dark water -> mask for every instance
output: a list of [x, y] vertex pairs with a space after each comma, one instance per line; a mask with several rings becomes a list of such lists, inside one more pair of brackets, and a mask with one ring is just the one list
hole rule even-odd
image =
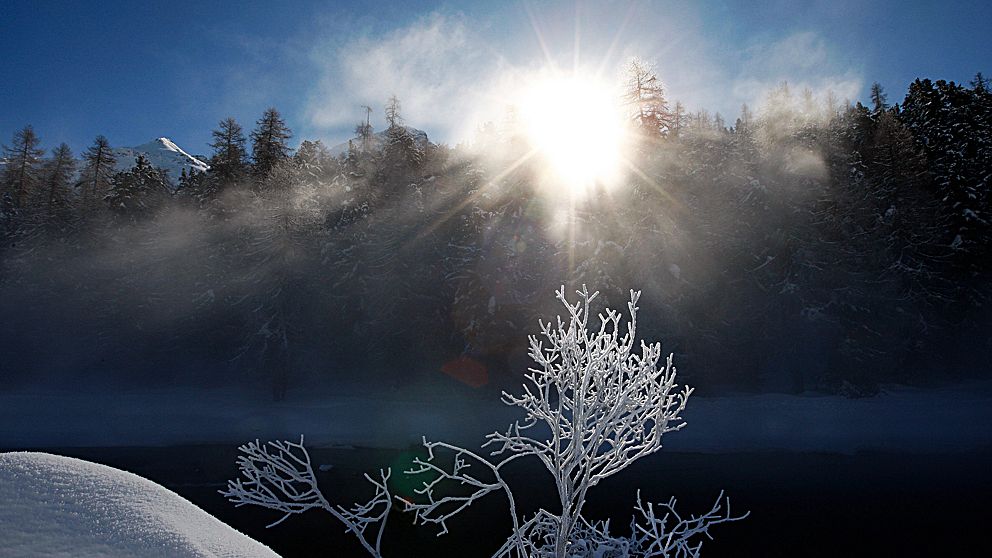
[[[847, 455], [775, 452], [720, 454], [671, 453], [661, 450], [593, 489], [587, 509], [589, 518], [613, 517], [613, 529], [623, 533], [629, 524], [637, 487], [645, 498], [660, 502], [675, 494], [683, 514], [706, 511], [721, 489], [730, 495], [733, 511], [751, 511], [747, 520], [715, 527], [703, 550], [705, 557], [761, 556], [992, 556], [988, 506], [992, 492], [992, 450], [968, 454], [921, 455], [874, 453]], [[329, 515], [316, 511], [293, 517], [271, 530], [264, 525], [278, 518], [276, 512], [230, 505], [216, 491], [236, 475], [236, 448], [225, 446], [182, 446], [161, 448], [73, 448], [45, 450], [122, 468], [163, 484], [238, 529], [287, 557], [334, 556], [362, 556], [362, 550]], [[510, 527], [504, 499], [493, 494], [448, 524], [452, 533], [438, 538], [430, 527], [411, 526], [409, 517], [395, 509], [387, 527], [384, 554], [390, 557], [453, 556], [488, 556], [502, 543]], [[316, 449], [311, 452], [315, 463], [332, 465], [320, 478], [323, 490], [332, 502], [346, 504], [371, 495], [360, 474], [393, 464], [395, 481], [403, 481], [400, 470], [412, 452], [360, 449]], [[509, 471], [510, 482], [518, 485], [518, 504], [529, 511], [543, 505], [553, 509], [555, 499], [540, 468], [530, 465]]]

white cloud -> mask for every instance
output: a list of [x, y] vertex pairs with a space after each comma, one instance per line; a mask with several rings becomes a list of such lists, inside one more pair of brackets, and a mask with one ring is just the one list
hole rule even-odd
[[319, 128], [347, 128], [361, 120], [364, 115], [361, 105], [369, 105], [378, 112], [372, 117], [382, 123], [381, 109], [388, 97], [394, 94], [400, 99], [405, 120], [416, 127], [424, 128], [443, 139], [449, 139], [460, 131], [467, 117], [477, 111], [475, 107], [491, 85], [498, 70], [502, 65], [499, 57], [488, 50], [464, 18], [436, 13], [379, 37], [365, 35], [334, 48], [330, 54], [320, 53], [327, 61], [318, 63], [321, 74], [320, 83], [309, 104], [308, 111], [312, 125]]
[[821, 99], [829, 90], [840, 100], [857, 98], [863, 87], [863, 79], [857, 69], [852, 67], [851, 61], [842, 61], [823, 38], [814, 32], [805, 31], [793, 34], [777, 41], [752, 45], [744, 51], [738, 75], [731, 85], [730, 90], [736, 99], [760, 107], [770, 92], [780, 86], [782, 82], [788, 82], [791, 89], [797, 93], [808, 88]]
[[747, 49], [748, 59], [743, 68], [745, 72], [754, 75], [773, 73], [793, 74], [807, 72], [821, 68], [830, 61], [827, 47], [823, 39], [813, 32], [807, 31], [793, 34], [775, 42], [753, 45]]
[[[488, 120], [499, 121], [513, 94], [527, 79], [540, 75], [547, 60], [536, 39], [540, 39], [553, 60], [570, 58], [573, 21], [555, 17], [534, 28], [502, 21], [490, 29], [487, 22], [444, 13], [434, 13], [384, 33], [365, 32], [316, 49], [313, 55], [318, 81], [307, 103], [307, 117], [313, 132], [337, 141], [350, 137], [353, 126], [364, 117], [363, 104], [374, 107], [373, 125], [383, 128], [382, 106], [393, 93], [401, 100], [404, 118], [409, 124], [427, 131], [433, 139], [452, 143], [471, 138], [480, 123]], [[854, 60], [847, 60], [819, 34], [809, 31], [797, 32], [769, 42], [767, 37], [755, 37], [742, 47], [712, 36], [692, 9], [685, 8], [675, 24], [649, 10], [636, 12], [627, 25], [619, 25], [614, 14], [590, 14], [583, 24], [583, 56], [594, 58], [582, 61], [595, 67], [600, 63], [618, 67], [629, 53], [654, 60], [673, 100], [681, 100], [692, 110], [703, 109], [721, 113], [732, 123], [743, 102], [758, 108], [771, 91], [787, 80], [795, 93], [809, 88], [822, 99], [829, 90], [840, 100], [858, 98], [864, 85]]]

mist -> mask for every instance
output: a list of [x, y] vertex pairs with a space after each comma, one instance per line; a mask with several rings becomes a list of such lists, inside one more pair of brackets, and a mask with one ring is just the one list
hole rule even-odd
[[[985, 374], [973, 343], [987, 344], [988, 311], [969, 302], [984, 297], [985, 285], [965, 271], [981, 263], [974, 249], [961, 250], [952, 212], [932, 187], [938, 176], [897, 118], [867, 108], [836, 105], [831, 93], [794, 92], [784, 84], [731, 125], [702, 111], [681, 116], [681, 133], [662, 143], [642, 143], [628, 154], [624, 183], [577, 198], [550, 183], [540, 158], [526, 158], [526, 140], [512, 127], [482, 129], [473, 145], [456, 149], [430, 143], [355, 147], [336, 157], [312, 141], [263, 176], [192, 178], [153, 210], [131, 215], [97, 210], [68, 222], [42, 223], [28, 210], [3, 247], [3, 376], [5, 386], [181, 385], [272, 390], [277, 400], [313, 386], [371, 385], [381, 381], [394, 388], [459, 379], [445, 365], [470, 359], [485, 375], [472, 385], [511, 386], [526, 368], [526, 340], [553, 311], [553, 292], [561, 285], [599, 289], [607, 305], [621, 304], [629, 288], [644, 290], [644, 337], [660, 339], [684, 361], [685, 374], [706, 393], [729, 389], [872, 394], [885, 382], [936, 383]], [[891, 168], [893, 150], [902, 150], [901, 168]]]

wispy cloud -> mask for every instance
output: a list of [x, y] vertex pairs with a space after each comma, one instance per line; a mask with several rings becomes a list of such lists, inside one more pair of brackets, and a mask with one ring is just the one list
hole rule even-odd
[[744, 50], [739, 71], [730, 88], [733, 96], [742, 102], [760, 106], [770, 92], [786, 81], [793, 90], [799, 91], [807, 88], [820, 97], [830, 91], [839, 99], [856, 99], [864, 85], [860, 72], [849, 60], [844, 60], [819, 34], [809, 31], [792, 34], [775, 41], [754, 44]]
[[326, 48], [317, 51], [320, 81], [309, 102], [308, 110], [312, 126], [325, 129], [347, 128], [364, 118], [361, 105], [369, 105], [380, 112], [389, 95], [394, 94], [400, 99], [405, 119], [444, 138], [451, 138], [461, 130], [466, 119], [476, 111], [476, 106], [502, 66], [501, 58], [485, 45], [463, 16], [435, 13], [381, 36], [363, 35], [333, 48], [329, 53]]
[[[433, 138], [454, 142], [469, 139], [482, 121], [501, 119], [501, 111], [511, 102], [510, 93], [530, 76], [538, 75], [549, 57], [567, 61], [573, 51], [572, 33], [564, 33], [562, 17], [537, 27], [497, 25], [501, 33], [489, 33], [488, 23], [459, 14], [436, 12], [378, 34], [366, 30], [314, 49], [312, 59], [318, 77], [306, 104], [306, 119], [314, 134], [342, 141], [364, 116], [363, 104], [375, 109], [374, 122], [381, 130], [383, 105], [392, 93], [400, 99], [408, 123], [428, 131]], [[785, 80], [796, 92], [808, 87], [821, 97], [831, 90], [838, 99], [857, 99], [864, 85], [857, 66], [820, 35], [811, 31], [794, 32], [769, 40], [767, 36], [742, 40], [744, 44], [729, 44], [726, 38], [711, 32], [695, 10], [684, 6], [675, 18], [663, 18], [655, 25], [656, 13], [642, 7], [626, 18], [608, 12], [587, 14], [582, 21], [583, 57], [601, 57], [583, 61], [594, 67], [604, 64], [619, 67], [629, 54], [655, 60], [663, 81], [670, 85], [670, 97], [683, 101], [689, 108], [721, 112], [731, 122], [744, 102], [756, 107]], [[529, 56], [520, 45], [539, 44], [549, 52], [537, 48]], [[578, 20], [568, 20], [567, 26], [578, 25]], [[602, 76], [609, 79], [613, 72], [605, 71]]]

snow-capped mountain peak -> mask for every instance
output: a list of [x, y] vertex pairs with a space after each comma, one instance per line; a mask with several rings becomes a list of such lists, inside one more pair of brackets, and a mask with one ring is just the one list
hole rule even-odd
[[188, 174], [192, 171], [203, 172], [209, 168], [208, 164], [188, 153], [167, 137], [160, 137], [147, 143], [133, 147], [125, 148], [118, 148], [114, 150], [117, 161], [117, 170], [126, 170], [132, 168], [138, 155], [144, 155], [151, 165], [167, 172], [167, 177], [176, 185], [184, 169]]

